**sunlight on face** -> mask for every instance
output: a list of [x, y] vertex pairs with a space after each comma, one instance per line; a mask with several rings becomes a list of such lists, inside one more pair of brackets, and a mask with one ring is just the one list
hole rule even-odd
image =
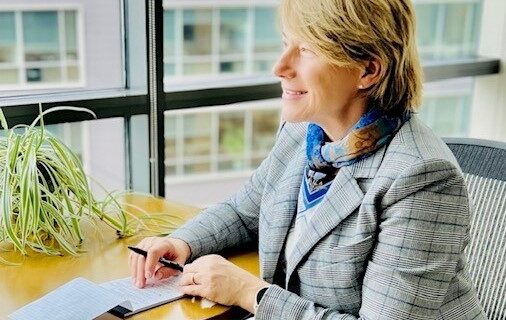
[[309, 121], [319, 124], [323, 129], [338, 125], [344, 119], [348, 118], [350, 113], [356, 113], [363, 103], [357, 94], [358, 83], [361, 75], [359, 70], [352, 68], [338, 67], [329, 63], [324, 57], [320, 56], [311, 44], [300, 41], [285, 30], [283, 34], [283, 51], [273, 69], [273, 73], [280, 78], [283, 91], [282, 98], [282, 118], [289, 122], [300, 122]]

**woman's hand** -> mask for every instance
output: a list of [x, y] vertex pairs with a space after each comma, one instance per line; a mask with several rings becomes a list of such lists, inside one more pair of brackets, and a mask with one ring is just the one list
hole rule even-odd
[[207, 255], [197, 259], [192, 263], [185, 266], [180, 282], [181, 288], [183, 293], [195, 296], [199, 296], [224, 305], [234, 305], [239, 306], [252, 313], [255, 302], [256, 294], [258, 290], [270, 284], [235, 265], [219, 255]]
[[191, 250], [187, 243], [179, 239], [163, 237], [147, 237], [135, 246], [148, 252], [147, 257], [131, 252], [129, 256], [129, 264], [131, 272], [135, 285], [140, 288], [144, 287], [147, 279], [154, 277], [158, 280], [178, 274], [178, 271], [167, 267], [165, 267], [158, 262], [159, 258], [164, 257], [183, 265], [190, 256]]

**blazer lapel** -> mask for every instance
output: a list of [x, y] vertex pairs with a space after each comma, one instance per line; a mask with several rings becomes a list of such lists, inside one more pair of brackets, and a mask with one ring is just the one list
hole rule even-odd
[[316, 210], [318, 211], [310, 223], [303, 239], [296, 239], [297, 243], [287, 263], [287, 268], [286, 279], [289, 279], [293, 271], [303, 258], [317, 242], [332, 230], [344, 219], [354, 211], [361, 203], [364, 195], [355, 179], [352, 175], [349, 167], [341, 168], [335, 178], [328, 192]]
[[298, 195], [306, 161], [306, 157], [304, 152], [298, 152], [294, 160], [289, 163], [290, 167], [288, 176], [283, 179], [275, 189], [271, 196], [273, 200], [271, 208], [267, 208], [264, 218], [262, 219], [267, 231], [262, 241], [260, 250], [261, 258], [260, 273], [263, 278], [268, 281], [272, 281], [278, 262], [279, 256], [284, 244], [289, 228], [296, 213]]

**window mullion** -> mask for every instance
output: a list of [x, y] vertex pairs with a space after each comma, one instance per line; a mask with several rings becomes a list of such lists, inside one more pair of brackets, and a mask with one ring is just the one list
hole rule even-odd
[[22, 12], [19, 10], [15, 10], [15, 19], [17, 46], [18, 57], [17, 61], [18, 67], [18, 73], [19, 79], [18, 84], [23, 85], [27, 85], [26, 76], [25, 56], [24, 47], [24, 39], [22, 19]]
[[65, 25], [66, 27], [65, 20], [65, 12], [61, 10], [57, 11], [57, 24], [58, 28], [59, 46], [59, 65], [62, 77], [61, 80], [64, 83], [68, 81], [67, 66], [67, 60], [65, 52], [66, 50], [66, 34]]

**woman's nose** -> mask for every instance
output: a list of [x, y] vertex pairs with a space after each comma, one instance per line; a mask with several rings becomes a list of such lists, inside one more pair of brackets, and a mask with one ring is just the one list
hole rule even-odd
[[283, 53], [282, 53], [273, 67], [273, 71], [272, 69], [273, 74], [280, 78], [286, 78], [290, 79], [294, 77], [295, 77], [295, 71], [290, 60], [291, 60], [289, 55], [285, 52]]

